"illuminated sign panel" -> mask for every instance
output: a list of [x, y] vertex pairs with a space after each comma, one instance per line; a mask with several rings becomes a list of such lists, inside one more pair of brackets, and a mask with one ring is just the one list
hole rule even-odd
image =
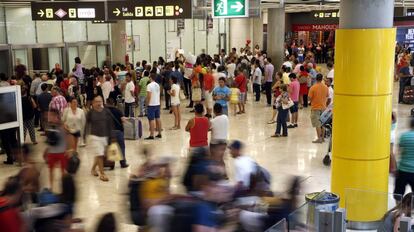
[[192, 5], [191, 0], [140, 0], [138, 1], [130, 0], [128, 1], [113, 1], [107, 2], [108, 16], [108, 20], [115, 20], [130, 19], [134, 20], [153, 19], [179, 19], [192, 18]]
[[105, 20], [105, 9], [104, 2], [31, 2], [32, 20], [48, 20], [53, 21], [60, 20], [58, 21], [69, 20]]

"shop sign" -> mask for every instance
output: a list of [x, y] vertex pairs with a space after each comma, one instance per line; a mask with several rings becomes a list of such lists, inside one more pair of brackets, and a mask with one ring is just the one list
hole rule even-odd
[[31, 2], [31, 8], [32, 20], [64, 21], [67, 20], [74, 21], [79, 20], [92, 21], [96, 20], [101, 21], [105, 20], [105, 9], [104, 2]]
[[339, 25], [335, 24], [293, 24], [292, 26], [292, 30], [295, 31], [331, 31], [335, 30], [339, 28]]
[[244, 17], [248, 17], [249, 15], [249, 9], [248, 4], [249, 0], [212, 0], [212, 6], [213, 17], [220, 18], [229, 18]]
[[108, 16], [108, 20], [119, 20], [126, 19], [130, 20], [167, 19], [179, 19], [192, 18], [192, 7], [191, 0], [167, 0], [169, 1], [161, 0], [142, 0], [138, 1], [134, 0], [129, 0], [127, 1], [111, 1], [107, 2]]

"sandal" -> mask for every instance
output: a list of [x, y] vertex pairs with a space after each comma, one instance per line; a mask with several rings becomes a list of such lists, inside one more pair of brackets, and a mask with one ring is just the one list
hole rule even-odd
[[94, 170], [92, 170], [91, 173], [93, 176], [99, 176], [98, 172]]
[[100, 180], [104, 181], [105, 182], [106, 182], [110, 180], [106, 177], [107, 176], [103, 174], [100, 176]]

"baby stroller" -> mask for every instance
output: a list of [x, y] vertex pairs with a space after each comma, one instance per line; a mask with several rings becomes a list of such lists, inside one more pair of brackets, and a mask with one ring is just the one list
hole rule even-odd
[[328, 150], [326, 154], [323, 159], [323, 164], [327, 166], [329, 166], [331, 163], [331, 159], [330, 154], [332, 147], [332, 122], [333, 106], [331, 103], [321, 115], [320, 118], [321, 123], [325, 130], [325, 138], [330, 140], [329, 141]]

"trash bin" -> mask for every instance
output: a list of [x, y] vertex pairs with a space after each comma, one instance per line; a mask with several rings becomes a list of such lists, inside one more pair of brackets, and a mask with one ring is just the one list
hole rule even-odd
[[308, 203], [308, 211], [307, 222], [313, 224], [315, 224], [315, 216], [317, 212], [322, 210], [330, 212], [334, 212], [335, 211], [339, 208], [339, 204], [340, 198], [336, 194], [328, 192], [313, 192], [315, 193], [310, 193], [305, 195], [306, 202]]

